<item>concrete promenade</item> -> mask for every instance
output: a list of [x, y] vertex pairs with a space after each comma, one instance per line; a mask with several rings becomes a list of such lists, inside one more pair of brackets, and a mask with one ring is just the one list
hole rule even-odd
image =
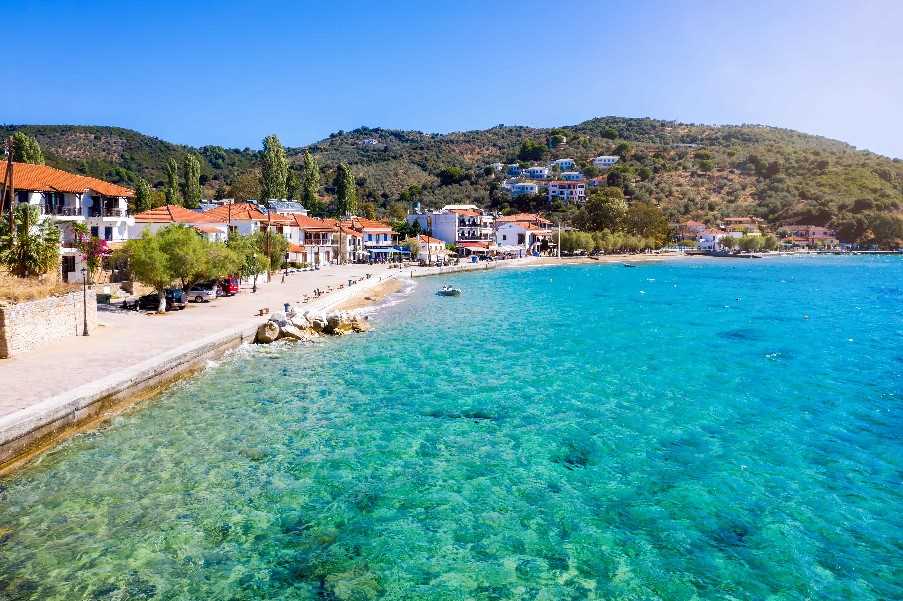
[[[258, 287], [257, 294], [244, 286], [239, 295], [202, 304], [190, 304], [186, 310], [159, 315], [115, 309], [99, 310], [98, 321], [103, 325], [91, 337], [71, 337], [18, 357], [0, 360], [0, 474], [15, 467], [21, 460], [36, 455], [68, 435], [103, 419], [105, 414], [153, 392], [203, 364], [205, 360], [253, 339], [256, 327], [267, 318], [257, 315], [260, 309], [282, 310], [284, 303], [297, 303], [317, 289], [334, 290], [301, 306], [322, 310], [361, 295], [400, 274], [400, 270], [378, 265], [346, 265], [289, 274], [283, 284], [281, 274], [275, 274], [272, 282]], [[348, 280], [367, 277], [371, 277], [349, 287]]]

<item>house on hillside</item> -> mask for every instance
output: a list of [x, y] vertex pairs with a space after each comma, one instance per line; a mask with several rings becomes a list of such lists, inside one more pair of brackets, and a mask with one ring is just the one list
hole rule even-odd
[[539, 187], [536, 183], [530, 182], [515, 182], [510, 185], [510, 193], [512, 197], [515, 197], [523, 195], [535, 195], [539, 193]]
[[553, 161], [549, 166], [550, 168], [557, 167], [561, 171], [573, 170], [576, 166], [574, 159], [568, 158], [563, 158]]
[[575, 171], [565, 171], [560, 174], [560, 179], [567, 181], [576, 181], [584, 179], [584, 177], [582, 173]]
[[531, 179], [537, 179], [541, 180], [548, 179], [549, 169], [546, 167], [533, 166], [523, 170], [523, 175]]
[[[63, 281], [81, 281], [81, 269], [85, 266], [80, 252], [73, 248], [74, 234], [70, 224], [83, 223], [88, 227], [91, 235], [106, 241], [109, 245], [114, 246], [128, 240], [128, 233], [133, 221], [128, 212], [128, 200], [135, 195], [131, 189], [91, 177], [74, 174], [48, 166], [14, 162], [12, 182], [16, 204], [28, 204], [38, 208], [41, 219], [52, 219], [61, 229], [61, 258], [60, 273]], [[7, 170], [5, 163], [2, 170], [6, 176]]]
[[679, 240], [695, 240], [701, 233], [707, 229], [707, 226], [702, 222], [691, 220], [686, 221], [677, 225], [677, 235]]
[[256, 204], [245, 202], [240, 202], [221, 206], [201, 213], [209, 222], [226, 223], [229, 231], [244, 235], [249, 235], [266, 229], [267, 222], [272, 220], [272, 216], [268, 219], [268, 215], [260, 211]]
[[611, 155], [602, 155], [596, 157], [592, 159], [592, 164], [598, 168], [603, 169], [607, 169], [611, 167], [616, 163], [617, 163], [620, 157]]
[[565, 203], [576, 202], [584, 202], [586, 195], [586, 185], [585, 180], [571, 181], [560, 180], [550, 181], [548, 187], [548, 198], [550, 203], [557, 198]]
[[748, 216], [743, 217], [728, 217], [723, 219], [721, 226], [725, 231], [751, 235], [758, 235], [762, 234], [764, 227], [764, 220], [759, 218]]

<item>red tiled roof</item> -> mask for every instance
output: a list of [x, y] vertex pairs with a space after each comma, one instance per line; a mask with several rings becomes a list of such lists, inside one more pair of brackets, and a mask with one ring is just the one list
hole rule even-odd
[[483, 242], [475, 241], [464, 241], [462, 242], [458, 242], [456, 245], [460, 247], [471, 248], [490, 248], [490, 241]]
[[288, 246], [288, 251], [294, 253], [301, 253], [305, 252], [305, 248], [304, 245], [296, 244], [291, 242]]
[[524, 213], [519, 213], [511, 215], [499, 217], [496, 221], [497, 223], [514, 222], [527, 222], [551, 224], [552, 223], [536, 214]]
[[[131, 197], [135, 195], [131, 189], [88, 176], [74, 174], [44, 165], [13, 162], [13, 187], [20, 190], [39, 191], [51, 191], [75, 193], [83, 193], [87, 190], [93, 190], [105, 196], [118, 197]], [[8, 168], [4, 165], [2, 170], [5, 177]]]
[[373, 231], [392, 231], [392, 228], [388, 224], [362, 217], [351, 217], [351, 223], [352, 227], [357, 230], [361, 230], [365, 229]]
[[434, 238], [424, 234], [419, 234], [419, 241], [423, 243], [436, 244], [444, 244], [444, 241], [440, 240], [441, 239]]
[[585, 180], [582, 179], [578, 180], [551, 180], [547, 183], [550, 185], [556, 185], [561, 186], [567, 184], [571, 184], [576, 185], [581, 184], [585, 184]]
[[213, 219], [209, 212], [203, 213], [190, 210], [178, 205], [164, 205], [136, 214], [134, 217], [136, 223], [183, 223], [187, 224], [208, 223], [221, 223], [224, 222], [214, 218]]
[[460, 216], [470, 216], [474, 217], [481, 216], [481, 212], [476, 210], [468, 209], [452, 209], [448, 211], [456, 214]]
[[[220, 222], [227, 222], [231, 216], [231, 220], [236, 220], [267, 221], [267, 215], [261, 212], [255, 205], [248, 203], [235, 203], [233, 204], [220, 206], [209, 210], [204, 213]], [[273, 214], [271, 221], [275, 221], [275, 214]]]
[[291, 216], [294, 225], [306, 231], [334, 232], [338, 230], [336, 224], [327, 220], [315, 218], [309, 216], [295, 213]]

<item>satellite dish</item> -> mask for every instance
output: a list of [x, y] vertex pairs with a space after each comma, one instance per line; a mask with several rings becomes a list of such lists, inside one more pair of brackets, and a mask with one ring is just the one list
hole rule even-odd
[[86, 208], [91, 208], [93, 204], [93, 197], [89, 196], [85, 197], [85, 198], [83, 203]]

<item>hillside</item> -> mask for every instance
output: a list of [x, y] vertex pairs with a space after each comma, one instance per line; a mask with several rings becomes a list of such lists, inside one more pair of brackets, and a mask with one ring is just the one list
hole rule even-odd
[[[322, 167], [324, 184], [330, 182], [335, 165], [344, 160], [352, 166], [363, 198], [383, 209], [398, 201], [420, 200], [426, 206], [438, 206], [450, 202], [468, 202], [499, 209], [547, 209], [567, 213], [567, 207], [547, 207], [543, 198], [523, 198], [512, 201], [500, 187], [502, 176], [487, 168], [490, 163], [535, 158], [545, 162], [557, 158], [574, 158], [588, 176], [595, 173], [588, 161], [599, 154], [618, 154], [622, 157], [608, 183], [622, 187], [629, 198], [655, 201], [673, 219], [693, 218], [712, 222], [721, 217], [752, 214], [771, 221], [837, 225], [849, 239], [860, 237], [877, 215], [899, 215], [903, 209], [903, 162], [860, 150], [842, 142], [785, 129], [752, 125], [732, 126], [696, 125], [650, 119], [604, 117], [565, 127], [546, 129], [502, 125], [486, 130], [440, 134], [368, 128], [336, 133], [310, 146]], [[139, 175], [160, 186], [166, 159], [192, 150], [203, 156], [202, 181], [207, 195], [228, 194], [232, 183], [256, 165], [257, 150], [207, 146], [195, 148], [173, 144], [126, 129], [103, 127], [29, 125], [0, 127], [3, 136], [20, 129], [37, 138], [51, 165], [128, 184]], [[290, 160], [296, 167], [301, 159], [302, 148], [288, 148]], [[537, 142], [525, 151], [521, 147], [527, 141]]]

